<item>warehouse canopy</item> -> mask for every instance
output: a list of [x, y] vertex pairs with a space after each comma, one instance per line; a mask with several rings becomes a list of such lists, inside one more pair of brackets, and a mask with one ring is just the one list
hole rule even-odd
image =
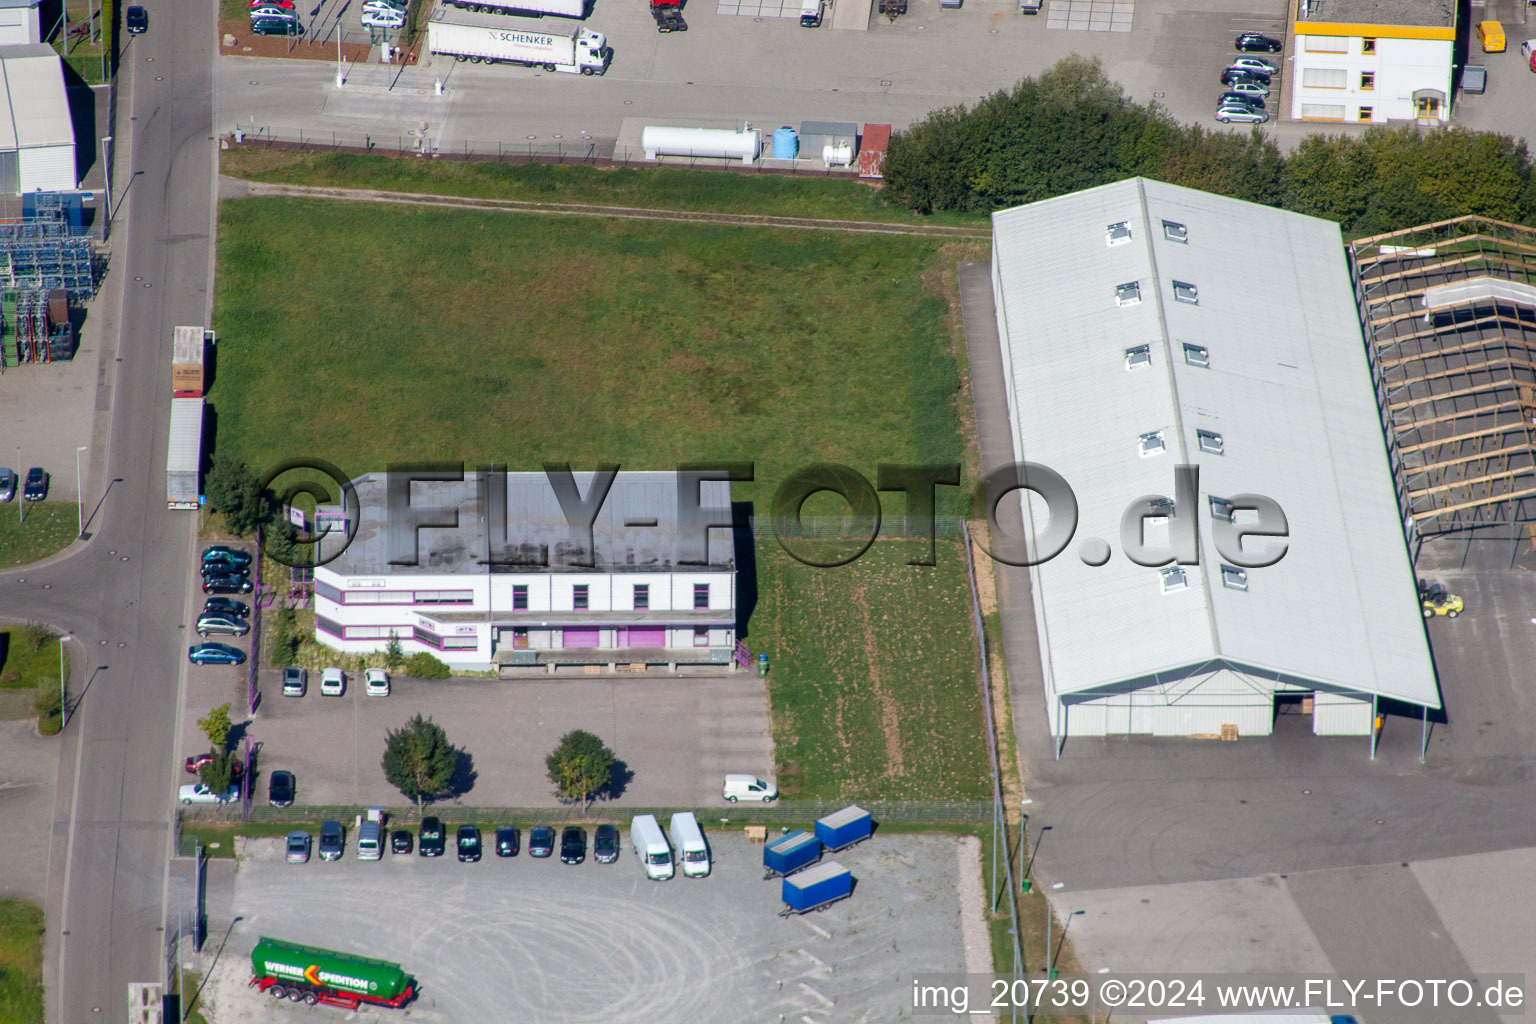
[[[1032, 572], [1047, 688], [1056, 695], [1113, 693], [1227, 667], [1257, 680], [1393, 698], [1434, 709], [1441, 706], [1339, 229], [1330, 222], [1144, 179], [1132, 179], [994, 214], [994, 289], [1016, 457], [1053, 468], [1074, 488], [1080, 517], [1072, 546]], [[1198, 466], [1200, 495], [1194, 507], [1168, 505], [1172, 517], [1196, 517], [1199, 565], [1159, 567], [1135, 565], [1118, 549], [1122, 515], [1143, 496], [1174, 496], [1175, 465]], [[1213, 541], [1212, 523], [1231, 516], [1230, 498], [1261, 494], [1278, 503], [1289, 521], [1288, 552], [1273, 567], [1245, 569], [1225, 564]], [[1092, 537], [1111, 542], [1111, 558], [1100, 567], [1086, 565], [1077, 545]], [[1043, 531], [1049, 512], [1032, 496], [1025, 513], [1031, 537]]]
[[0, 151], [35, 147], [73, 145], [74, 135], [63, 75], [61, 58], [51, 46], [44, 44], [0, 46], [0, 117]]

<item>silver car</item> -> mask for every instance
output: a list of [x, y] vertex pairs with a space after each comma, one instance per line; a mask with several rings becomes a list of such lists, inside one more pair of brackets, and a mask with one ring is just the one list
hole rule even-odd
[[1250, 56], [1243, 56], [1235, 59], [1228, 65], [1229, 69], [1237, 69], [1255, 72], [1268, 76], [1279, 75], [1280, 69], [1276, 64], [1266, 59]]
[[218, 614], [204, 614], [197, 619], [195, 628], [199, 636], [206, 637], [210, 635], [244, 636], [250, 631], [251, 627], [245, 620], [231, 616]]
[[310, 858], [312, 839], [310, 832], [300, 830], [291, 832], [286, 836], [286, 862], [291, 863], [306, 863]]
[[9, 468], [0, 468], [0, 502], [9, 502], [14, 499], [17, 485], [17, 474]]
[[1227, 87], [1228, 92], [1259, 98], [1267, 97], [1271, 91], [1268, 86], [1256, 81], [1237, 81]]
[[1219, 107], [1215, 114], [1215, 118], [1218, 122], [1225, 123], [1235, 122], [1239, 123], [1260, 124], [1267, 122], [1269, 117], [1266, 111], [1244, 104], [1229, 103]]

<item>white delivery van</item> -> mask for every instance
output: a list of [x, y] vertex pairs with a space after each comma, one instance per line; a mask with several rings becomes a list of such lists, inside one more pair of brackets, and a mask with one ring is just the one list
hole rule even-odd
[[359, 822], [356, 850], [358, 860], [381, 860], [384, 845], [383, 812], [381, 808], [367, 808], [367, 820]]
[[654, 815], [636, 815], [631, 822], [631, 835], [634, 852], [643, 865], [648, 877], [654, 880], [664, 880], [673, 877], [674, 869], [670, 849]]
[[722, 794], [727, 801], [733, 803], [742, 800], [767, 802], [776, 798], [777, 791], [773, 783], [762, 780], [752, 775], [742, 774], [727, 774], [724, 779]]
[[801, 27], [818, 27], [822, 24], [824, 7], [824, 0], [802, 0], [800, 18]]
[[693, 812], [678, 812], [671, 817], [669, 832], [683, 875], [691, 877], [704, 877], [710, 873], [709, 852], [702, 832]]

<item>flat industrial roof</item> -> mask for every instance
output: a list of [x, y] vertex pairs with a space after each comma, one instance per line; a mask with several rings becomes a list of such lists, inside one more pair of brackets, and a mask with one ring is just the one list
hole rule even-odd
[[[614, 571], [715, 571], [732, 569], [734, 562], [731, 529], [709, 530], [709, 565], [680, 564], [689, 535], [678, 525], [678, 477], [672, 472], [622, 472], [618, 473], [593, 523], [593, 568], [568, 564], [585, 551], [571, 544], [569, 526], [551, 484], [543, 472], [505, 473], [505, 536], [496, 536], [489, 505], [492, 475], [470, 472], [458, 481], [419, 481], [410, 485], [413, 510], [444, 508], [456, 510], [459, 527], [422, 528], [416, 535], [417, 566], [389, 565], [411, 549], [408, 522], [389, 523], [386, 505], [387, 473], [371, 474], [354, 480], [360, 515], [355, 537], [342, 554], [324, 567], [339, 575], [488, 573], [489, 551], [500, 561], [511, 561], [515, 554], [528, 564], [521, 571], [590, 572]], [[729, 482], [712, 480], [698, 485], [702, 508], [730, 508]], [[581, 497], [589, 497], [595, 473], [572, 473]], [[550, 563], [547, 569], [533, 568], [530, 561], [542, 557]]]
[[1306, 22], [1351, 23], [1387, 26], [1448, 27], [1455, 25], [1455, 4], [1449, 0], [1312, 0], [1312, 2], [1298, 4], [1297, 32], [1302, 34]]
[[[1331, 222], [1144, 179], [1128, 180], [993, 214], [995, 275], [1007, 390], [1017, 458], [1054, 468], [1075, 491], [1080, 517], [1073, 545], [1033, 571], [1046, 674], [1057, 694], [1099, 692], [1216, 661], [1246, 672], [1440, 707], [1439, 693], [1401, 523], [1339, 228]], [[1185, 567], [1187, 587], [1165, 593], [1160, 569], [1135, 565], [1119, 549], [1121, 515], [1141, 496], [1173, 494], [1175, 465], [1197, 465], [1201, 494], [1197, 509], [1200, 565]], [[1210, 498], [1259, 493], [1277, 501], [1290, 522], [1289, 552], [1273, 567], [1247, 569], [1243, 591], [1227, 586], [1212, 535]], [[1076, 545], [1086, 538], [1107, 539], [1114, 553], [1101, 568], [1085, 565]], [[1140, 438], [1161, 432], [1164, 450], [1144, 457]], [[1029, 525], [1043, 530], [1046, 513], [1032, 498]], [[1175, 284], [1194, 285], [1193, 302], [1176, 300]], [[1202, 449], [1201, 430], [1217, 436], [1218, 454]]]
[[0, 47], [0, 150], [66, 145], [74, 146], [74, 135], [64, 82], [61, 59], [53, 48], [45, 44], [19, 44]]

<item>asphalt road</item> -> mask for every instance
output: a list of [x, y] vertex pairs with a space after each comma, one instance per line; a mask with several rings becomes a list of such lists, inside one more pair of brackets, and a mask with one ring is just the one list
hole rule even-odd
[[107, 282], [90, 313], [103, 319], [103, 372], [97, 399], [86, 507], [96, 506], [87, 543], [46, 564], [0, 575], [0, 608], [51, 624], [77, 637], [71, 694], [79, 704], [61, 749], [61, 771], [48, 879], [47, 1020], [69, 1024], [121, 1018], [129, 982], [162, 979], [163, 896], [172, 808], [173, 749], [194, 521], [188, 513], [169, 513], [163, 505], [171, 326], [205, 321], [210, 297], [213, 149], [210, 139], [213, 79], [214, 7], [183, 4], [175, 14], [151, 6], [154, 29], [129, 41], [123, 57], [117, 131], [120, 147], [114, 186], [120, 206]]

